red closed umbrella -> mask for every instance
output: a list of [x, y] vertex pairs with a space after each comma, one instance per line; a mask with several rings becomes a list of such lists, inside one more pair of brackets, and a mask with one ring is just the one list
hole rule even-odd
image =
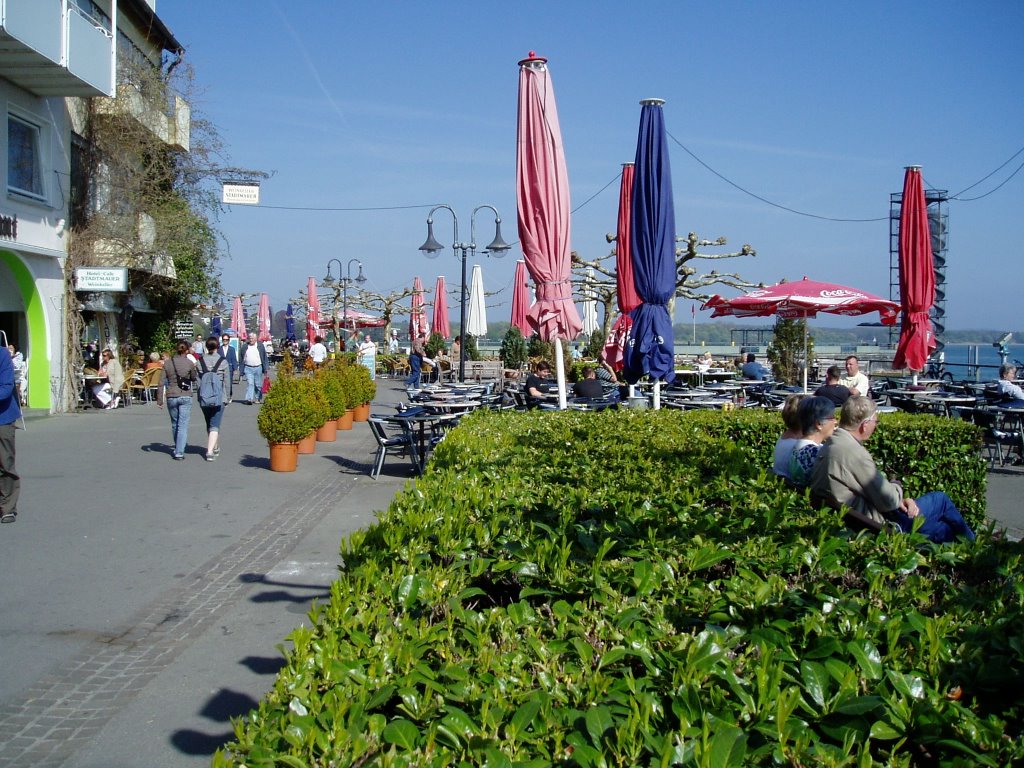
[[610, 332], [604, 348], [605, 361], [617, 372], [623, 370], [625, 350], [633, 320], [629, 315], [641, 302], [636, 290], [634, 281], [631, 250], [632, 194], [635, 167], [634, 163], [625, 163], [622, 168], [616, 237], [616, 271], [617, 303], [619, 314]]
[[933, 257], [925, 196], [920, 166], [907, 166], [901, 203], [898, 241], [899, 279], [902, 316], [901, 333], [892, 364], [895, 369], [908, 368], [914, 371], [923, 370], [936, 345], [929, 314], [935, 298], [935, 282]]
[[258, 310], [258, 331], [257, 340], [262, 342], [271, 340], [271, 334], [270, 330], [271, 324], [271, 315], [270, 311], [269, 298], [266, 293], [262, 293], [260, 299]]
[[553, 88], [546, 60], [531, 52], [529, 58], [520, 61], [517, 137], [517, 202], [519, 234], [527, 267], [536, 287], [536, 301], [528, 312], [529, 323], [545, 341], [574, 338], [581, 332], [582, 324], [572, 298], [570, 238], [570, 199], [567, 170]]
[[246, 339], [247, 335], [245, 322], [244, 309], [242, 304], [241, 297], [235, 297], [232, 310], [231, 321], [232, 328], [239, 339]]
[[444, 276], [439, 276], [436, 281], [432, 321], [434, 331], [447, 340], [451, 335], [445, 280]]
[[424, 307], [424, 289], [420, 277], [416, 276], [413, 283], [413, 293], [411, 301], [410, 326], [410, 338], [414, 339], [423, 337], [427, 335], [429, 331], [428, 324]]
[[[800, 281], [780, 283], [769, 287], [756, 289], [743, 296], [732, 299], [726, 299], [718, 295], [712, 296], [701, 308], [713, 310], [712, 317], [732, 316], [739, 317], [760, 317], [774, 315], [785, 318], [813, 318], [820, 312], [831, 314], [857, 316], [878, 310], [883, 325], [895, 325], [899, 304], [860, 290], [840, 285], [809, 280], [805, 277]], [[807, 388], [807, 364], [803, 370], [805, 392]], [[805, 324], [805, 358], [806, 362], [807, 332]]]
[[565, 376], [561, 340], [575, 338], [583, 327], [572, 296], [570, 234], [570, 199], [568, 177], [558, 115], [547, 60], [532, 53], [519, 63], [516, 175], [518, 229], [527, 267], [533, 279], [536, 291], [536, 301], [528, 312], [528, 321], [544, 341], [554, 341], [560, 409], [566, 407]]
[[527, 318], [530, 303], [529, 296], [529, 290], [527, 282], [527, 271], [525, 261], [517, 260], [513, 283], [511, 325], [518, 328], [524, 336], [530, 336], [530, 328]]
[[310, 345], [314, 343], [317, 336], [321, 336], [320, 329], [321, 318], [319, 300], [315, 278], [309, 276], [307, 288], [307, 339]]

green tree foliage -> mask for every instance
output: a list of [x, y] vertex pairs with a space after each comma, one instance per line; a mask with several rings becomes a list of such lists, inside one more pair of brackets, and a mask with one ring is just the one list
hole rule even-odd
[[598, 359], [602, 353], [605, 342], [605, 335], [602, 328], [597, 328], [591, 335], [586, 345], [583, 350], [584, 357], [591, 359]]
[[[802, 368], [804, 361], [804, 335], [807, 322], [806, 319], [791, 319], [777, 318], [775, 326], [775, 335], [767, 350], [767, 358], [772, 368], [773, 375], [776, 380], [795, 385], [802, 381]], [[814, 335], [807, 335], [807, 361], [814, 361]]]
[[499, 354], [500, 359], [504, 362], [505, 367], [511, 369], [520, 369], [527, 359], [527, 350], [526, 341], [518, 327], [510, 326], [503, 339]]

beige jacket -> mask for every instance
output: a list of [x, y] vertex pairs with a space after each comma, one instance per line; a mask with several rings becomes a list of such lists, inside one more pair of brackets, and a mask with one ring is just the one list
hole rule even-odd
[[812, 474], [811, 487], [815, 494], [846, 506], [879, 523], [885, 522], [888, 513], [898, 510], [903, 500], [903, 491], [901, 485], [889, 481], [879, 469], [867, 449], [848, 432], [838, 427], [831, 437], [823, 445]]

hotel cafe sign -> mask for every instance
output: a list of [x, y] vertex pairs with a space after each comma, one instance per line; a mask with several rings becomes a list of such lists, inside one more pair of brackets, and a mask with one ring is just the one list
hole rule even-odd
[[87, 268], [76, 268], [75, 273], [75, 291], [101, 292], [126, 292], [128, 288], [128, 281], [127, 268], [102, 268], [91, 267]]

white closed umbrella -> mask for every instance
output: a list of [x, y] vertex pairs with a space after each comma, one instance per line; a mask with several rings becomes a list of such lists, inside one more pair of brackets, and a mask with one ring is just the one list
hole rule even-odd
[[485, 299], [482, 277], [482, 270], [480, 265], [474, 265], [472, 274], [467, 315], [467, 326], [465, 332], [473, 336], [481, 337], [487, 335], [487, 325]]
[[594, 273], [592, 268], [588, 268], [585, 282], [584, 293], [585, 299], [583, 303], [582, 328], [582, 333], [585, 339], [589, 340], [593, 333], [598, 329], [597, 304], [594, 295], [593, 285], [594, 281]]

